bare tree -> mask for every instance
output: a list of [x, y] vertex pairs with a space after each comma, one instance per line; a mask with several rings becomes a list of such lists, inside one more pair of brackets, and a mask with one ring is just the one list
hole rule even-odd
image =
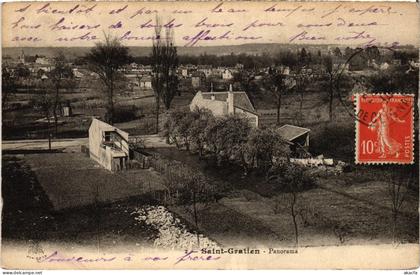
[[114, 95], [116, 87], [116, 83], [120, 76], [120, 72], [119, 71], [122, 67], [130, 62], [132, 58], [129, 54], [128, 48], [122, 45], [118, 38], [113, 38], [109, 35], [105, 35], [105, 40], [96, 44], [85, 57], [90, 66], [90, 69], [98, 75], [105, 88], [105, 92], [107, 99], [107, 111], [105, 119], [108, 123], [113, 124], [114, 120]]
[[171, 200], [175, 199], [176, 204], [183, 207], [192, 217], [196, 230], [197, 244], [200, 248], [200, 237], [199, 230], [200, 218], [199, 209], [205, 209], [211, 203], [217, 200], [216, 197], [216, 193], [214, 187], [209, 184], [207, 178], [201, 173], [184, 164], [175, 162], [170, 169], [166, 169], [165, 176], [165, 184], [168, 188]]
[[296, 84], [296, 88], [299, 93], [300, 97], [299, 108], [299, 114], [302, 119], [303, 115], [302, 111], [303, 107], [304, 95], [308, 86], [310, 82], [313, 77], [313, 73], [311, 69], [307, 70], [309, 68], [305, 67], [299, 67], [297, 72], [295, 76]]
[[4, 109], [9, 99], [10, 94], [13, 92], [16, 87], [16, 81], [15, 79], [10, 72], [8, 67], [7, 66], [3, 64], [2, 69], [2, 109]]
[[397, 228], [398, 220], [401, 214], [401, 209], [404, 202], [406, 198], [408, 189], [410, 183], [413, 179], [412, 174], [407, 168], [396, 167], [396, 168], [389, 171], [384, 174], [386, 178], [387, 184], [387, 192], [391, 203], [392, 219], [392, 230], [393, 242], [396, 242]]
[[[269, 182], [274, 182], [284, 190], [283, 197], [290, 212], [289, 212], [292, 219], [293, 226], [295, 238], [295, 245], [298, 246], [299, 242], [299, 228], [297, 218], [301, 211], [299, 208], [299, 196], [300, 192], [304, 190], [313, 186], [315, 182], [313, 178], [309, 175], [306, 172], [302, 167], [288, 163], [287, 161], [283, 163], [273, 167], [267, 177]], [[274, 207], [274, 212], [278, 211], [278, 206], [277, 203]]]
[[326, 71], [328, 79], [327, 80], [328, 102], [329, 118], [330, 122], [333, 118], [333, 110], [334, 90], [336, 82], [336, 72], [334, 69], [333, 62], [331, 56], [326, 56], [323, 61]]
[[152, 63], [152, 82], [156, 103], [156, 132], [159, 132], [159, 123], [160, 101], [162, 100], [167, 111], [170, 107], [171, 103], [178, 90], [178, 78], [176, 73], [176, 69], [178, 65], [177, 49], [174, 45], [173, 38], [173, 29], [167, 27], [165, 30], [165, 37], [162, 36], [162, 26], [158, 17], [156, 17], [155, 34], [153, 41], [152, 56], [151, 55]]
[[58, 112], [61, 108], [60, 94], [60, 90], [62, 87], [62, 83], [64, 79], [68, 79], [73, 77], [73, 73], [70, 67], [66, 63], [65, 55], [61, 52], [54, 57], [54, 69], [49, 73], [50, 79], [54, 89], [55, 93], [54, 98], [53, 109], [52, 109], [54, 120], [54, 130], [55, 136], [57, 136], [58, 128]]
[[277, 112], [277, 118], [276, 123], [280, 125], [280, 113], [282, 101], [282, 95], [285, 94], [290, 87], [287, 77], [284, 73], [283, 71], [280, 71], [274, 68], [270, 68], [267, 75], [265, 77], [263, 83], [264, 88], [270, 91], [274, 97], [275, 99], [276, 108]]
[[53, 94], [49, 88], [48, 90], [48, 85], [44, 85], [44, 87], [43, 91], [35, 95], [31, 100], [31, 104], [35, 109], [40, 111], [42, 115], [46, 117], [47, 123], [47, 130], [48, 140], [49, 150], [51, 150], [51, 135], [52, 137], [51, 128], [51, 115], [53, 111], [55, 98]]

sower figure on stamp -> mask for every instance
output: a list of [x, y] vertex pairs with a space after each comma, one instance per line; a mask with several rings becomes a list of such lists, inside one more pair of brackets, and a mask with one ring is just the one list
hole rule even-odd
[[377, 114], [368, 125], [369, 129], [377, 131], [377, 137], [379, 146], [378, 150], [380, 154], [379, 158], [386, 158], [386, 154], [395, 155], [398, 159], [399, 155], [399, 152], [402, 146], [399, 142], [390, 137], [389, 130], [390, 119], [396, 122], [400, 123], [404, 123], [405, 121], [398, 118], [395, 114], [392, 108], [388, 106], [386, 101], [382, 102], [382, 107]]

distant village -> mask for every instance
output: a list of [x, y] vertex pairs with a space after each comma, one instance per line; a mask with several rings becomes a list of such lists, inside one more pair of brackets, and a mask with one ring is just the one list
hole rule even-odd
[[[238, 63], [232, 66], [214, 66], [210, 64], [180, 64], [177, 69], [177, 73], [180, 80], [179, 89], [188, 88], [209, 92], [211, 82], [215, 91], [226, 91], [230, 84], [235, 84], [234, 88], [240, 88], [235, 78], [238, 74], [244, 71], [252, 72], [255, 80], [261, 80], [270, 68], [274, 68], [279, 72], [291, 78], [295, 77], [297, 73], [293, 66], [298, 60], [288, 60], [284, 63], [289, 63], [293, 65], [277, 65], [270, 61], [265, 64], [248, 64]], [[348, 57], [358, 49], [328, 47], [322, 56], [331, 56], [334, 71], [340, 69], [345, 73], [354, 74], [363, 71], [364, 75], [378, 71], [384, 71], [394, 66], [409, 65], [408, 70], [418, 69], [419, 64], [415, 57], [408, 55], [399, 56], [387, 50], [379, 49], [371, 57], [357, 56], [346, 63]], [[22, 78], [22, 85], [35, 86], [37, 82], [48, 79], [48, 74], [53, 68], [52, 57], [28, 53], [22, 50], [20, 56], [3, 56], [3, 68], [13, 77]], [[145, 65], [136, 62], [132, 62], [121, 69], [128, 83], [129, 87], [133, 92], [139, 88], [152, 89], [151, 79], [152, 65]], [[313, 73], [320, 76], [327, 74], [325, 67], [321, 63], [321, 49], [316, 53], [306, 52], [305, 48], [301, 48], [295, 56], [309, 59], [307, 67], [302, 70], [306, 73]], [[85, 64], [81, 63], [79, 58], [67, 57], [75, 79], [82, 79], [91, 77], [98, 78], [95, 74], [87, 69]], [[186, 57], [185, 61], [190, 61], [195, 57]], [[225, 63], [233, 63], [227, 57]], [[241, 59], [239, 54], [236, 59]], [[258, 59], [258, 55], [252, 56]], [[207, 59], [213, 57], [208, 55]], [[139, 60], [144, 60], [140, 56]], [[201, 59], [197, 57], [195, 61]]]

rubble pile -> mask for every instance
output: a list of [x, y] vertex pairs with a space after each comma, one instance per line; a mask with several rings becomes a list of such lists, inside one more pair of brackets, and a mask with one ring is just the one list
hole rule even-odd
[[154, 242], [154, 246], [159, 248], [182, 249], [213, 248], [218, 248], [218, 244], [201, 234], [199, 234], [199, 247], [198, 245], [197, 234], [189, 232], [184, 224], [164, 207], [162, 206], [147, 206], [136, 209], [132, 214], [136, 216], [134, 219], [140, 222], [143, 222], [155, 228], [158, 232], [158, 236]]

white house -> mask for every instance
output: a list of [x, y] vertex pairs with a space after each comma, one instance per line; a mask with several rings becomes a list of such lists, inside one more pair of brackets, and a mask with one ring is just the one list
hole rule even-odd
[[140, 87], [143, 88], [148, 89], [152, 89], [152, 78], [149, 76], [143, 76], [140, 80]]
[[204, 74], [206, 78], [212, 75], [213, 74], [213, 70], [212, 67], [208, 66], [199, 66], [197, 70], [198, 71], [204, 73]]
[[383, 62], [379, 67], [380, 70], [387, 70], [390, 66], [387, 62]]
[[125, 168], [129, 157], [129, 149], [128, 140], [129, 134], [115, 127], [97, 119], [93, 118], [89, 130], [89, 149], [90, 157], [93, 159], [106, 169], [110, 171], [117, 171]]
[[181, 75], [184, 77], [187, 77], [188, 75], [188, 69], [186, 68], [181, 68], [180, 71], [181, 71]]
[[49, 60], [45, 57], [37, 57], [35, 61], [36, 64], [44, 65], [48, 65], [50, 64]]
[[258, 127], [259, 120], [259, 116], [256, 111], [254, 107], [248, 97], [246, 93], [242, 91], [232, 91], [232, 85], [230, 85], [229, 91], [221, 92], [197, 92], [190, 104], [190, 110], [194, 110], [196, 107], [209, 109], [215, 116], [222, 116], [234, 114], [240, 114], [249, 119], [252, 126]]
[[74, 77], [77, 78], [81, 78], [85, 75], [79, 71], [78, 68], [74, 68], [72, 69]]
[[226, 69], [222, 72], [222, 79], [227, 80], [233, 79], [233, 75], [231, 71], [232, 70]]

